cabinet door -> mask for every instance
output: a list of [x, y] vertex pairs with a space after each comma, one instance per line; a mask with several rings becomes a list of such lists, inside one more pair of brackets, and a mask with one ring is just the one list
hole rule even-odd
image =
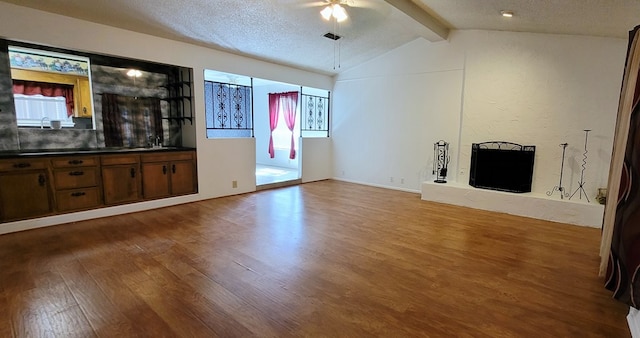
[[186, 194], [195, 192], [194, 176], [194, 166], [193, 161], [177, 161], [171, 163], [171, 193], [174, 195]]
[[9, 172], [0, 174], [0, 217], [5, 221], [23, 219], [46, 215], [52, 212], [51, 192], [48, 177], [47, 170], [34, 170], [30, 171]]
[[160, 162], [158, 163], [145, 163], [142, 165], [143, 171], [143, 194], [146, 199], [160, 198], [170, 196], [169, 175], [169, 162]]
[[136, 201], [140, 199], [139, 189], [140, 183], [140, 178], [138, 166], [137, 164], [132, 164], [128, 165], [103, 166], [102, 171], [104, 198], [105, 204], [116, 204]]
[[84, 78], [79, 78], [77, 82], [78, 87], [79, 99], [80, 106], [77, 109], [77, 117], [92, 117], [92, 108], [91, 93], [90, 89], [89, 80]]

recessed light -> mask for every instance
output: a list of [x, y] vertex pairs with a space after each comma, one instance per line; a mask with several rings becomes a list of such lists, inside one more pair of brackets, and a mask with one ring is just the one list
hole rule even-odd
[[140, 77], [142, 75], [141, 71], [140, 71], [136, 69], [130, 69], [126, 74], [131, 77]]
[[515, 12], [507, 10], [503, 10], [500, 12], [503, 17], [505, 17], [509, 18], [513, 17], [514, 13]]

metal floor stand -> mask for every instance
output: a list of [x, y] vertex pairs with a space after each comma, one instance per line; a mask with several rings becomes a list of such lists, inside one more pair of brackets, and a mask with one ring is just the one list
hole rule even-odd
[[585, 194], [584, 195], [587, 200], [587, 202], [591, 202], [590, 201], [586, 192], [584, 189], [584, 172], [586, 169], [587, 160], [587, 156], [588, 150], [587, 151], [588, 132], [592, 130], [584, 130], [585, 132], [585, 143], [582, 164], [582, 168], [580, 181], [578, 183], [578, 188], [573, 192], [569, 198], [570, 200], [579, 190], [579, 198], [582, 199], [582, 195]]

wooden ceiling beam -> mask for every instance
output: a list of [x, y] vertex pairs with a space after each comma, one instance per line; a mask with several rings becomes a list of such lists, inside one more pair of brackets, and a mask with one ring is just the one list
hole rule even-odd
[[416, 21], [430, 30], [444, 40], [447, 40], [450, 29], [441, 22], [435, 17], [429, 13], [422, 7], [411, 0], [385, 0], [386, 2], [415, 20]]

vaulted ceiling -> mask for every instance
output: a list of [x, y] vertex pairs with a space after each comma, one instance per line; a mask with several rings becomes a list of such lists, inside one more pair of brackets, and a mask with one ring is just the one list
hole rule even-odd
[[[0, 0], [6, 2], [134, 31], [200, 45], [325, 74], [335, 74], [387, 52], [419, 37], [435, 42], [446, 40], [451, 29], [479, 29], [626, 38], [629, 30], [640, 23], [640, 0], [634, 0], [364, 0], [345, 0], [349, 19], [339, 24], [323, 20], [319, 13], [325, 4], [323, 0], [77, 0]], [[343, 37], [336, 41], [323, 37], [328, 31]], [[508, 19], [500, 15], [500, 10], [512, 10], [515, 16]]]

